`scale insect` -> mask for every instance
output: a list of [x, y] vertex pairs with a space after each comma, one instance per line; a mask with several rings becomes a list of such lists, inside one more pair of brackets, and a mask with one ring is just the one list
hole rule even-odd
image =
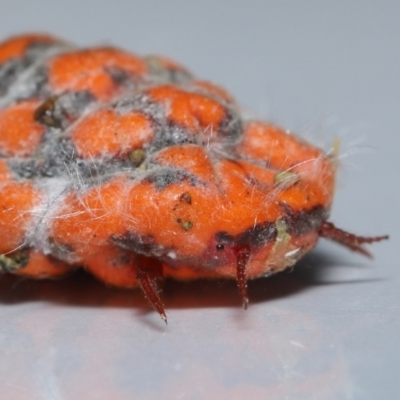
[[247, 280], [285, 270], [313, 248], [320, 237], [336, 241], [352, 250], [369, 255], [363, 244], [384, 240], [387, 236], [361, 237], [336, 228], [328, 219], [334, 192], [336, 161], [334, 156], [271, 124], [244, 119], [234, 99], [222, 88], [197, 78], [176, 62], [157, 56], [140, 57], [113, 47], [78, 49], [69, 43], [47, 35], [28, 34], [11, 38], [0, 45], [0, 271], [35, 278], [58, 277], [80, 266], [106, 283], [121, 287], [140, 288], [155, 310], [167, 321], [159, 293], [163, 279], [227, 278], [236, 279], [244, 309], [248, 305]]

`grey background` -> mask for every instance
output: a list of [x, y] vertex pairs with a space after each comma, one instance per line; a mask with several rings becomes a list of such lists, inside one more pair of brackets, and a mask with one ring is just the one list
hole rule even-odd
[[342, 154], [338, 188], [331, 219], [339, 226], [361, 234], [391, 234], [390, 242], [372, 246], [376, 259], [370, 261], [330, 243], [323, 243], [292, 272], [250, 283], [250, 309], [246, 312], [241, 310], [235, 284], [218, 282], [168, 283], [164, 297], [170, 325], [165, 326], [137, 292], [110, 289], [83, 274], [54, 282], [34, 282], [0, 276], [0, 396], [5, 399], [221, 399], [398, 399], [400, 351], [399, 210], [400, 3], [396, 1], [278, 1], [119, 1], [1, 0], [0, 5], [0, 38], [26, 31], [48, 31], [82, 45], [112, 43], [140, 54], [159, 53], [175, 58], [202, 77], [221, 84], [230, 90], [242, 105], [259, 117], [271, 120], [302, 134], [310, 140], [329, 147], [334, 137], [340, 137]]

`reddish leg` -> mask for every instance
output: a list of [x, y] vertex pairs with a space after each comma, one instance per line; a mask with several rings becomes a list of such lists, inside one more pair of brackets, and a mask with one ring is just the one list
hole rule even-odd
[[239, 289], [240, 294], [242, 299], [242, 305], [244, 309], [247, 309], [248, 303], [249, 302], [247, 292], [247, 286], [246, 267], [251, 253], [249, 245], [236, 245], [233, 249], [234, 253], [236, 257], [237, 265], [237, 281]]
[[138, 263], [136, 269], [136, 278], [139, 285], [143, 293], [146, 298], [151, 304], [153, 308], [157, 311], [163, 320], [167, 323], [167, 319], [163, 304], [162, 303], [158, 294], [160, 290], [159, 287], [160, 280], [163, 280], [162, 266], [160, 262], [154, 259], [143, 256], [138, 256]]
[[355, 235], [340, 229], [336, 227], [330, 222], [324, 221], [318, 231], [320, 237], [323, 237], [337, 242], [347, 247], [352, 250], [360, 253], [368, 257], [372, 257], [371, 253], [365, 249], [362, 245], [365, 244], [377, 242], [384, 240], [386, 240], [390, 237], [387, 235], [372, 237], [364, 237]]

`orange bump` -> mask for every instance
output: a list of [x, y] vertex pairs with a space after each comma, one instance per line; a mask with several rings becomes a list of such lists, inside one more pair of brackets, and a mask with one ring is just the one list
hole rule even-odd
[[149, 90], [149, 95], [156, 101], [165, 105], [167, 109], [167, 115], [172, 122], [183, 126], [189, 129], [193, 132], [198, 132], [202, 133], [205, 129], [213, 129], [215, 132], [226, 115], [225, 109], [219, 102], [202, 95], [185, 91], [179, 88], [169, 85], [163, 85]]
[[131, 215], [131, 225], [127, 220], [124, 225], [129, 229], [129, 224], [133, 232], [142, 237], [152, 237], [155, 243], [164, 247], [174, 249], [178, 257], [196, 257], [203, 253], [209, 239], [218, 229], [218, 219], [220, 196], [215, 187], [211, 185], [203, 186], [193, 186], [184, 181], [177, 184], [172, 184], [161, 190], [157, 189], [153, 184], [145, 182], [134, 185], [126, 199], [128, 206], [126, 215]]
[[101, 100], [105, 100], [111, 97], [119, 88], [107, 71], [107, 68], [117, 67], [120, 70], [124, 71], [129, 75], [139, 75], [144, 74], [147, 70], [146, 63], [140, 58], [117, 49], [111, 48], [97, 48], [93, 49], [86, 49], [64, 54], [56, 57], [48, 63], [50, 73], [49, 74], [50, 86], [59, 92], [68, 90], [75, 91], [80, 91], [87, 90]]
[[80, 155], [84, 157], [92, 157], [105, 155], [113, 156], [122, 155], [134, 149], [143, 148], [146, 144], [150, 142], [153, 136], [153, 130], [150, 119], [142, 113], [133, 111], [127, 114], [121, 115], [112, 110], [104, 109], [93, 113], [82, 119], [73, 129], [71, 136], [74, 143]]
[[83, 257], [97, 253], [99, 247], [107, 245], [114, 234], [121, 234], [125, 232], [126, 220], [127, 216], [124, 212], [124, 208], [127, 189], [128, 184], [121, 178], [109, 182], [98, 187], [92, 188], [81, 194], [72, 191], [64, 200], [55, 214], [54, 220], [51, 225], [49, 233], [55, 243], [70, 246], [74, 251], [76, 256]]
[[[220, 189], [224, 195], [224, 203], [221, 204], [219, 216], [220, 220], [219, 227], [221, 231], [226, 231], [232, 234], [239, 234], [257, 224], [261, 224], [264, 222], [275, 222], [278, 218], [282, 216], [283, 212], [279, 204], [266, 196], [265, 191], [257, 188], [244, 166], [228, 160], [220, 160], [215, 166], [220, 183]], [[262, 176], [268, 182], [267, 174]]]
[[89, 256], [85, 261], [85, 268], [99, 279], [111, 285], [120, 287], [133, 288], [138, 286], [136, 280], [135, 257], [134, 253], [125, 251], [114, 246], [105, 246], [97, 253], [92, 256]]
[[44, 278], [57, 277], [61, 276], [74, 269], [75, 267], [58, 260], [53, 257], [47, 256], [40, 251], [34, 250], [30, 250], [28, 257], [28, 263], [22, 268], [16, 270], [12, 273], [19, 275], [37, 279]]
[[39, 145], [45, 129], [42, 125], [35, 121], [34, 116], [34, 112], [41, 102], [37, 100], [30, 100], [17, 103], [0, 111], [0, 154], [7, 156], [16, 156], [25, 157], [31, 155]]
[[[291, 173], [297, 174], [303, 183], [297, 188], [291, 188], [286, 194], [282, 194], [282, 198], [289, 198], [293, 196], [296, 191], [303, 190], [303, 194], [311, 196], [315, 200], [307, 202], [311, 205], [318, 202], [325, 207], [329, 207], [332, 200], [334, 189], [336, 167], [334, 160], [332, 160], [321, 150], [307, 143], [297, 136], [292, 135], [273, 125], [260, 122], [251, 122], [246, 125], [242, 143], [237, 147], [236, 151], [243, 156], [251, 160], [261, 161], [267, 163], [273, 169], [277, 171], [287, 171]], [[300, 203], [297, 205], [294, 203], [290, 205], [297, 209], [301, 209]], [[299, 199], [303, 195], [299, 194], [295, 197]]]
[[184, 145], [182, 146], [173, 146], [165, 148], [158, 153], [154, 160], [157, 163], [164, 166], [169, 166], [175, 168], [182, 168], [186, 171], [196, 176], [205, 183], [209, 183], [211, 184], [215, 183], [215, 175], [212, 163], [206, 151], [202, 147], [194, 145]]
[[259, 122], [249, 122], [245, 127], [243, 140], [238, 149], [240, 153], [250, 158], [258, 160], [266, 161], [274, 167], [280, 170], [285, 170], [305, 161], [321, 157], [322, 151], [304, 141], [300, 138], [290, 134], [282, 129], [270, 124]]
[[0, 253], [6, 253], [13, 250], [23, 243], [23, 239], [29, 228], [29, 225], [33, 216], [31, 211], [41, 203], [41, 193], [29, 182], [24, 183], [10, 182], [0, 186]]

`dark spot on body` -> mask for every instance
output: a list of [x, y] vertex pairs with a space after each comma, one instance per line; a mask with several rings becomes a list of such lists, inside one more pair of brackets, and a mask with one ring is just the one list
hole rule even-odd
[[128, 153], [128, 158], [132, 165], [136, 168], [140, 166], [144, 161], [146, 157], [146, 153], [144, 149], [134, 149]]
[[51, 127], [59, 128], [62, 126], [60, 118], [56, 114], [56, 101], [58, 98], [58, 96], [52, 96], [47, 99], [35, 110], [34, 115], [34, 119], [38, 122], [44, 125]]
[[34, 114], [35, 120], [46, 126], [54, 128], [66, 128], [81, 115], [88, 104], [95, 100], [93, 95], [88, 91], [81, 91], [79, 92], [66, 92], [61, 95], [48, 97], [36, 110]]
[[149, 183], [154, 184], [157, 190], [162, 190], [169, 186], [173, 184], [179, 184], [185, 181], [189, 183], [192, 186], [197, 186], [201, 184], [201, 182], [196, 176], [189, 173], [182, 169], [174, 168], [165, 168], [149, 173], [143, 181]]
[[187, 203], [188, 204], [192, 204], [192, 200], [191, 195], [189, 192], [187, 192], [183, 193], [180, 197], [180, 201], [183, 202]]
[[192, 229], [193, 225], [193, 223], [191, 221], [187, 220], [183, 220], [179, 218], [178, 217], [177, 222], [185, 231], [188, 231]]

